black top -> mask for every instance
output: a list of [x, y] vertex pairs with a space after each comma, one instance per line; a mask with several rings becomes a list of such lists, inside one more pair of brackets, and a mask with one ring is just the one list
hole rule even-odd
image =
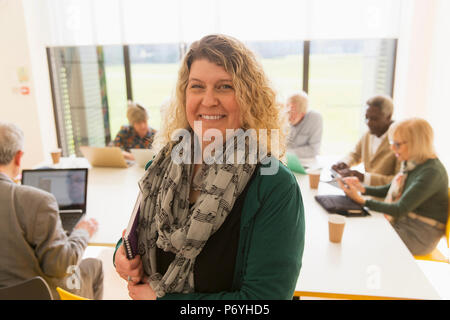
[[[212, 293], [224, 291], [231, 291], [234, 274], [240, 231], [240, 220], [244, 202], [248, 188], [257, 170], [255, 169], [254, 173], [244, 189], [237, 199], [231, 211], [219, 229], [209, 238], [204, 247], [196, 259], [194, 266], [194, 278], [195, 292], [202, 293]], [[175, 256], [172, 252], [166, 252], [157, 247], [156, 253], [157, 269], [158, 273], [164, 274], [173, 260]]]

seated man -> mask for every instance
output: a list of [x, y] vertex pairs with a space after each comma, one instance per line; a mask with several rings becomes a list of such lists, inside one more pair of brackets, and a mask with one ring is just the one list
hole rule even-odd
[[136, 103], [130, 101], [128, 102], [127, 115], [129, 125], [125, 125], [120, 128], [120, 130], [110, 145], [120, 147], [123, 151], [124, 157], [129, 160], [135, 160], [133, 155], [130, 153], [130, 149], [136, 148], [137, 149], [150, 149], [156, 133], [156, 130], [148, 126], [148, 114], [145, 108]]
[[[400, 168], [400, 164], [390, 147], [387, 133], [389, 128], [392, 123], [393, 103], [391, 98], [383, 95], [379, 95], [373, 97], [367, 101], [366, 120], [369, 131], [362, 136], [355, 148], [348, 156], [336, 164], [331, 167], [343, 176], [355, 176], [362, 182], [367, 185], [375, 186], [389, 184]], [[351, 170], [350, 168], [361, 163], [364, 163], [365, 174], [355, 170]]]
[[95, 259], [85, 259], [80, 262], [89, 239], [98, 229], [97, 222], [93, 219], [80, 221], [69, 237], [63, 229], [58, 210], [58, 205], [53, 195], [40, 189], [14, 184], [13, 179], [20, 173], [24, 142], [22, 131], [16, 125], [0, 122], [0, 244], [0, 287], [12, 285], [39, 275], [44, 278], [49, 286], [55, 299], [59, 297], [56, 288], [58, 286], [72, 293], [91, 299], [101, 299], [103, 292], [103, 273], [101, 260]]
[[322, 136], [323, 126], [323, 122], [321, 114], [313, 110], [308, 110], [308, 98], [306, 93], [302, 92], [301, 94], [294, 94], [289, 97], [287, 101], [287, 105], [289, 112], [290, 131], [287, 140], [287, 151], [295, 154], [300, 158], [312, 158], [319, 155]]

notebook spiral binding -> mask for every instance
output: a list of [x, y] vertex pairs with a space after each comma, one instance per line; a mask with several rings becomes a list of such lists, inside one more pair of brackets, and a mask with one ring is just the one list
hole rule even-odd
[[125, 247], [126, 255], [129, 260], [132, 260], [133, 258], [133, 256], [130, 241], [129, 243], [128, 239], [124, 239], [124, 243]]

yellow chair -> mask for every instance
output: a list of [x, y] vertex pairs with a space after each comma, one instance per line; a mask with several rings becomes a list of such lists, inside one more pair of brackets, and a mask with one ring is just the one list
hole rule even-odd
[[301, 300], [302, 297], [317, 298], [329, 300], [336, 300], [334, 299], [341, 300], [417, 300], [415, 299], [406, 298], [390, 297], [378, 296], [364, 295], [352, 294], [330, 293], [318, 292], [298, 291], [294, 291], [294, 300]]
[[[450, 201], [449, 203], [448, 216], [445, 235], [446, 236], [447, 244], [447, 253], [448, 251], [447, 257], [438, 250], [440, 249], [435, 248], [430, 254], [421, 256], [415, 256], [413, 257], [417, 260], [422, 260], [440, 262], [450, 263], [449, 258], [450, 260], [450, 206]], [[449, 201], [450, 199], [450, 187], [448, 191]]]
[[56, 288], [56, 289], [60, 296], [60, 299], [63, 300], [91, 300], [74, 294], [67, 291], [59, 287]]

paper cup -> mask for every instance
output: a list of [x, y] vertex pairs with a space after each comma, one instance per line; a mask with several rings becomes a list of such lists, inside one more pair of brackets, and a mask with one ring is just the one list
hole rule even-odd
[[61, 154], [61, 149], [56, 149], [50, 152], [51, 154], [52, 159], [53, 163], [54, 164], [58, 164], [60, 160]]
[[320, 172], [310, 172], [309, 174], [308, 172], [309, 178], [310, 188], [313, 189], [317, 189], [320, 181]]
[[339, 243], [341, 242], [344, 230], [346, 218], [343, 216], [336, 214], [331, 214], [329, 217], [328, 223], [329, 229], [329, 240], [334, 243]]

